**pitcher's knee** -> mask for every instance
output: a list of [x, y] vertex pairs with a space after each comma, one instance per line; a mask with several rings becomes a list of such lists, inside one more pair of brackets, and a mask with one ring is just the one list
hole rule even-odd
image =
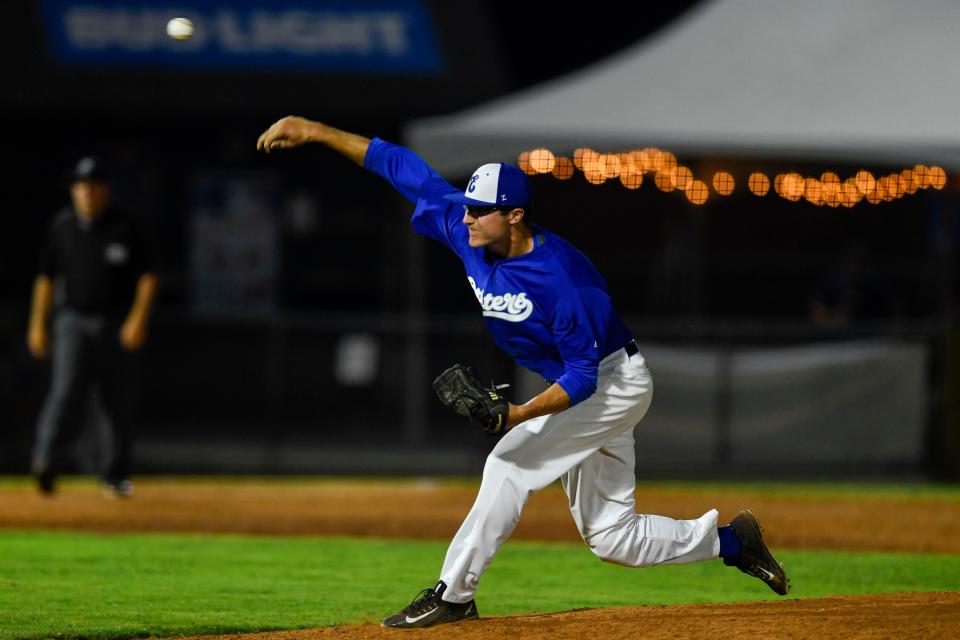
[[601, 561], [626, 566], [632, 566], [628, 559], [624, 557], [624, 553], [614, 545], [607, 540], [602, 538], [599, 540], [589, 543], [590, 549]]
[[642, 552], [642, 540], [639, 544], [632, 532], [617, 529], [612, 531], [594, 536], [587, 542], [591, 550], [601, 561], [624, 566], [637, 568], [651, 566], [657, 563]]

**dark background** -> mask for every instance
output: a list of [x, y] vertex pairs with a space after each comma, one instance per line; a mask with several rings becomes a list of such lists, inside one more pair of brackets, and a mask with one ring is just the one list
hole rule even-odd
[[[80, 155], [97, 152], [115, 163], [117, 199], [152, 230], [159, 256], [161, 289], [140, 391], [141, 439], [157, 455], [141, 457], [146, 470], [340, 471], [340, 467], [277, 460], [281, 450], [300, 445], [340, 448], [373, 441], [410, 452], [410, 465], [381, 466], [382, 471], [410, 471], [423, 441], [440, 451], [457, 448], [464, 439], [429, 396], [428, 380], [453, 360], [465, 360], [504, 378], [513, 368], [484, 333], [459, 265], [440, 246], [412, 236], [405, 218], [412, 211], [386, 184], [322, 148], [308, 148], [265, 157], [253, 149], [258, 134], [277, 118], [294, 112], [356, 132], [400, 142], [402, 126], [413, 118], [450, 113], [550, 80], [640, 42], [680, 17], [696, 3], [677, 2], [625, 9], [622, 3], [602, 1], [564, 11], [535, 2], [428, 2], [448, 67], [436, 77], [78, 68], [60, 65], [48, 53], [36, 4], [25, 2], [6, 8], [8, 22], [24, 27], [0, 42], [4, 79], [0, 86], [0, 108], [5, 124], [4, 221], [0, 244], [0, 391], [7, 410], [0, 442], [0, 471], [25, 472], [34, 419], [46, 388], [49, 365], [32, 361], [25, 348], [29, 298], [45, 227], [67, 200], [64, 173]], [[881, 206], [834, 209], [753, 196], [744, 189], [700, 208], [648, 186], [634, 193], [616, 186], [534, 177], [537, 222], [575, 241], [605, 275], [617, 307], [643, 339], [668, 344], [790, 344], [868, 335], [902, 336], [927, 342], [932, 348], [930, 442], [924, 473], [950, 473], [937, 445], [947, 422], [946, 352], [956, 299], [953, 275], [955, 184]], [[320, 204], [320, 225], [307, 235], [283, 231], [278, 306], [268, 316], [199, 316], [191, 312], [188, 252], [190, 187], [197, 173], [211, 171], [274, 177], [284, 193], [306, 192]], [[385, 344], [378, 379], [372, 387], [340, 388], [329, 365], [343, 328], [374, 332]], [[822, 327], [809, 320], [810, 301], [823, 297], [850, 251], [857, 251], [867, 283], [864, 302], [842, 327]], [[749, 163], [733, 158], [683, 158], [698, 176], [720, 167], [733, 171], [741, 185], [750, 171], [851, 174], [861, 167], [795, 163], [784, 157]], [[422, 387], [422, 426], [399, 428], [402, 395]], [[423, 347], [425, 377], [409, 386], [404, 349]], [[402, 264], [413, 255], [425, 255], [423, 280], [412, 284]], [[222, 459], [191, 457], [194, 442], [221, 445]], [[862, 167], [881, 173], [898, 167]]]

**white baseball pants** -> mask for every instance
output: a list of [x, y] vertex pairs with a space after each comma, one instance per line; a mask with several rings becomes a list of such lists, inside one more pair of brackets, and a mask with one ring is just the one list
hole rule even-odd
[[509, 430], [489, 454], [476, 501], [448, 548], [440, 576], [447, 586], [443, 600], [465, 603], [473, 598], [481, 577], [498, 549], [512, 533], [530, 496], [560, 477], [569, 500], [569, 508], [584, 541], [601, 560], [632, 567], [699, 561], [718, 557], [717, 511], [712, 509], [696, 520], [676, 520], [662, 516], [637, 514], [634, 509], [635, 463], [633, 430], [649, 408], [652, 397], [652, 379], [641, 354], [629, 355], [622, 349], [606, 357], [599, 365], [597, 391], [586, 400], [560, 413], [529, 420]]

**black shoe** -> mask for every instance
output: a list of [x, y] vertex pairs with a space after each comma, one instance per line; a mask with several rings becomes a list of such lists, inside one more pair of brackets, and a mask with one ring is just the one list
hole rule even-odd
[[128, 479], [115, 480], [104, 481], [103, 488], [103, 493], [105, 497], [117, 499], [124, 498], [129, 498], [133, 496], [134, 490], [132, 482]]
[[393, 628], [412, 628], [427, 627], [439, 624], [450, 623], [479, 618], [475, 602], [471, 600], [465, 603], [453, 603], [442, 600], [441, 596], [446, 588], [446, 584], [441, 580], [435, 587], [426, 589], [419, 593], [411, 603], [400, 612], [383, 620], [381, 626]]
[[56, 476], [48, 469], [34, 472], [33, 475], [39, 493], [45, 496], [52, 496], [55, 492], [55, 482]]
[[776, 593], [780, 595], [786, 595], [790, 588], [790, 581], [785, 572], [782, 563], [777, 562], [762, 539], [762, 529], [751, 510], [747, 509], [743, 511], [728, 524], [742, 544], [742, 551], [738, 556], [731, 558], [723, 558], [724, 564], [736, 567], [745, 573], [763, 581]]

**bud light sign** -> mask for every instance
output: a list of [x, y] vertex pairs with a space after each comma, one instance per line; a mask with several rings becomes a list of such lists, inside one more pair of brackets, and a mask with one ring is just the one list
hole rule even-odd
[[[429, 12], [416, 0], [293, 3], [268, 1], [238, 0], [231, 2], [113, 2], [106, 0], [41, 0], [51, 50], [58, 61], [66, 64], [119, 67], [172, 67], [269, 70], [274, 71], [334, 71], [372, 73], [434, 74], [443, 69], [435, 32]], [[167, 21], [179, 17], [191, 20], [196, 28], [191, 38], [177, 41], [166, 34]]]

